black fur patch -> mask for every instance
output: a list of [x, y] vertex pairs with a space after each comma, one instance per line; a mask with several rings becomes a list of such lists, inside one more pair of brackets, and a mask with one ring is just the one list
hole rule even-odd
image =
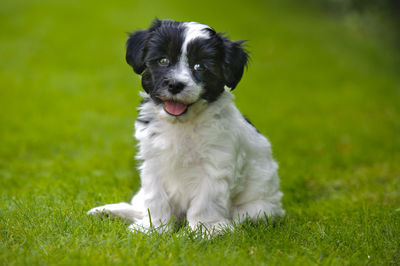
[[136, 121], [147, 125], [148, 124], [152, 121], [151, 120], [147, 120], [139, 119], [140, 118], [136, 119]]
[[159, 27], [154, 30], [145, 48], [145, 63], [148, 68], [153, 64], [158, 64], [158, 60], [166, 56], [171, 62], [170, 66], [175, 65], [178, 61], [182, 51], [181, 51], [185, 36], [184, 33], [185, 28], [183, 27], [181, 23], [176, 22], [167, 20], [163, 20]]
[[[142, 86], [146, 92], [151, 95], [156, 104], [161, 104], [160, 100], [156, 97], [156, 88], [161, 87], [160, 84], [163, 80], [163, 78], [167, 73], [170, 67], [173, 67], [178, 61], [182, 52], [181, 50], [184, 40], [184, 28], [181, 23], [169, 20], [155, 20], [152, 25], [147, 31], [148, 31], [145, 41], [135, 40], [136, 37], [140, 38], [144, 37], [141, 35], [136, 35], [137, 33], [132, 34], [128, 42], [127, 50], [127, 57], [135, 52], [128, 52], [128, 51], [132, 46], [133, 50], [137, 46], [129, 45], [130, 43], [134, 44], [139, 42], [143, 45], [140, 60], [138, 58], [139, 63], [131, 64], [137, 74], [136, 69], [141, 70], [142, 76]], [[159, 60], [162, 58], [168, 58], [171, 64], [167, 67], [163, 67], [159, 65]]]
[[148, 98], [144, 98], [146, 99], [141, 100], [140, 105], [141, 106], [145, 104], [150, 101]]
[[247, 117], [243, 115], [243, 117], [247, 123], [249, 123], [259, 134], [260, 132], [254, 125]]

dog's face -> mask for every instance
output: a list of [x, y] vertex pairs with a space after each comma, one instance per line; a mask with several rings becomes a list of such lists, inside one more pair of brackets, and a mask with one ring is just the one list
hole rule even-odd
[[225, 86], [234, 89], [241, 79], [248, 57], [241, 45], [244, 41], [232, 42], [206, 25], [193, 22], [177, 22], [169, 20], [155, 20], [149, 29], [135, 32], [131, 35], [127, 42], [126, 60], [137, 74], [142, 74], [142, 86], [156, 104], [160, 115], [176, 117], [183, 116], [191, 112], [199, 112], [202, 108], [195, 108], [196, 104], [204, 106], [208, 103], [216, 101], [223, 91]]

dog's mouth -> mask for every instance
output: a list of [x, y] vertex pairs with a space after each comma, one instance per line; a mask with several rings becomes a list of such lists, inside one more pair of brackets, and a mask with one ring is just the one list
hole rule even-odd
[[165, 101], [164, 102], [164, 110], [169, 114], [174, 116], [178, 116], [182, 115], [187, 112], [188, 108], [191, 105], [180, 102], [171, 100], [167, 100]]

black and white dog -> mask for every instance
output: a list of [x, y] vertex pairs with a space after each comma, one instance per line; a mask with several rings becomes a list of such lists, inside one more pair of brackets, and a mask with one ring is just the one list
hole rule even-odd
[[281, 194], [277, 172], [278, 166], [272, 157], [270, 143], [241, 114], [233, 102], [233, 96], [229, 91], [235, 88], [240, 81], [249, 56], [242, 46], [243, 41], [232, 42], [208, 26], [193, 22], [177, 22], [169, 20], [155, 20], [149, 29], [133, 32], [127, 42], [126, 60], [136, 73], [142, 75], [142, 85], [145, 91], [142, 95], [144, 99], [139, 109], [139, 116], [135, 123], [135, 136], [140, 144], [137, 159], [142, 162], [139, 168], [141, 177], [141, 187], [130, 203], [119, 203], [106, 205], [91, 209], [88, 214], [105, 214], [123, 218], [131, 222], [131, 229], [145, 231], [151, 227], [162, 231], [169, 227], [171, 219], [187, 220], [190, 227], [196, 230], [200, 225], [211, 230], [218, 230], [231, 227], [232, 223], [248, 217], [252, 219], [268, 216], [282, 216], [284, 212], [281, 203]]

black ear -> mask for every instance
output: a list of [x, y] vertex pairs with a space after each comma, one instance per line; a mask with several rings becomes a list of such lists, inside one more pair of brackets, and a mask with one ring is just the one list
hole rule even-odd
[[131, 65], [136, 74], [141, 74], [145, 69], [145, 64], [144, 60], [145, 54], [145, 47], [147, 42], [155, 28], [159, 27], [161, 24], [161, 20], [155, 19], [149, 29], [145, 30], [140, 30], [130, 34], [129, 38], [126, 43], [126, 60], [129, 65]]
[[223, 70], [225, 82], [226, 86], [227, 86], [233, 90], [237, 85], [241, 79], [243, 74], [244, 69], [247, 64], [249, 58], [248, 54], [244, 49], [242, 44], [246, 41], [232, 42], [225, 38], [224, 37], [225, 55], [223, 66]]
[[137, 31], [130, 35], [129, 39], [127, 40], [126, 47], [126, 60], [129, 65], [131, 65], [136, 74], [140, 74], [145, 70], [144, 57], [144, 48], [149, 36], [149, 34], [148, 30], [140, 30], [142, 31]]

